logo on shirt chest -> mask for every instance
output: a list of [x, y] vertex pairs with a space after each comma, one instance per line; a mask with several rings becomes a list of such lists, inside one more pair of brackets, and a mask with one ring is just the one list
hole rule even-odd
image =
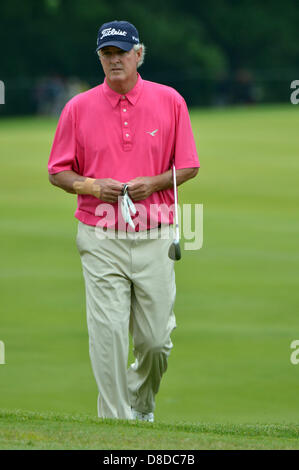
[[152, 137], [156, 137], [155, 136], [158, 131], [158, 129], [157, 129], [153, 131], [148, 131], [146, 132], [152, 136]]

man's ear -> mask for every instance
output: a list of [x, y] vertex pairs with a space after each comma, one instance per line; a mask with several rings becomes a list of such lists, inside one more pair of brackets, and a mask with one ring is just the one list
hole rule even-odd
[[136, 50], [137, 64], [140, 60], [142, 55], [143, 48], [141, 46], [138, 50], [137, 52]]

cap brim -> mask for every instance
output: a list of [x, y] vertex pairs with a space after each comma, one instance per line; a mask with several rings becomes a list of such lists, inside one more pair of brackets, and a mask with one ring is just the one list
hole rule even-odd
[[128, 42], [120, 41], [108, 41], [104, 43], [96, 49], [96, 52], [101, 49], [108, 46], [112, 46], [117, 47], [123, 50], [128, 51], [132, 49], [134, 45], [134, 44]]

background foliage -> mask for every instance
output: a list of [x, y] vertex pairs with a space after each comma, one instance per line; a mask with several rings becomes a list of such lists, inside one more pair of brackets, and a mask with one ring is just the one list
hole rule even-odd
[[148, 56], [141, 70], [143, 78], [161, 82], [173, 86], [181, 92], [190, 105], [213, 105], [223, 86], [229, 103], [246, 101], [237, 89], [245, 74], [252, 86], [252, 102], [287, 101], [289, 94], [290, 82], [299, 77], [299, 42], [297, 38], [297, 29], [299, 22], [299, 9], [296, 0], [273, 1], [243, 0], [211, 0], [207, 2], [192, 2], [177, 0], [142, 2], [135, 0], [129, 2], [101, 0], [27, 0], [23, 2], [16, 0], [2, 0], [0, 7], [0, 43], [2, 47], [0, 77], [6, 84], [6, 106], [1, 108], [1, 113], [27, 113], [36, 111], [32, 95], [36, 80], [43, 76], [78, 77], [92, 87], [102, 81], [103, 77], [95, 52], [97, 30], [102, 23], [115, 19], [125, 19], [134, 23], [139, 30], [141, 40], [148, 47]]

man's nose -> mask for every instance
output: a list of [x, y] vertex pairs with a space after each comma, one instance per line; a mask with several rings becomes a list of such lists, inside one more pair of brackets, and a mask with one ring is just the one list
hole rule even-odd
[[111, 56], [111, 62], [115, 63], [120, 61], [120, 53], [116, 52], [117, 53], [113, 53]]

